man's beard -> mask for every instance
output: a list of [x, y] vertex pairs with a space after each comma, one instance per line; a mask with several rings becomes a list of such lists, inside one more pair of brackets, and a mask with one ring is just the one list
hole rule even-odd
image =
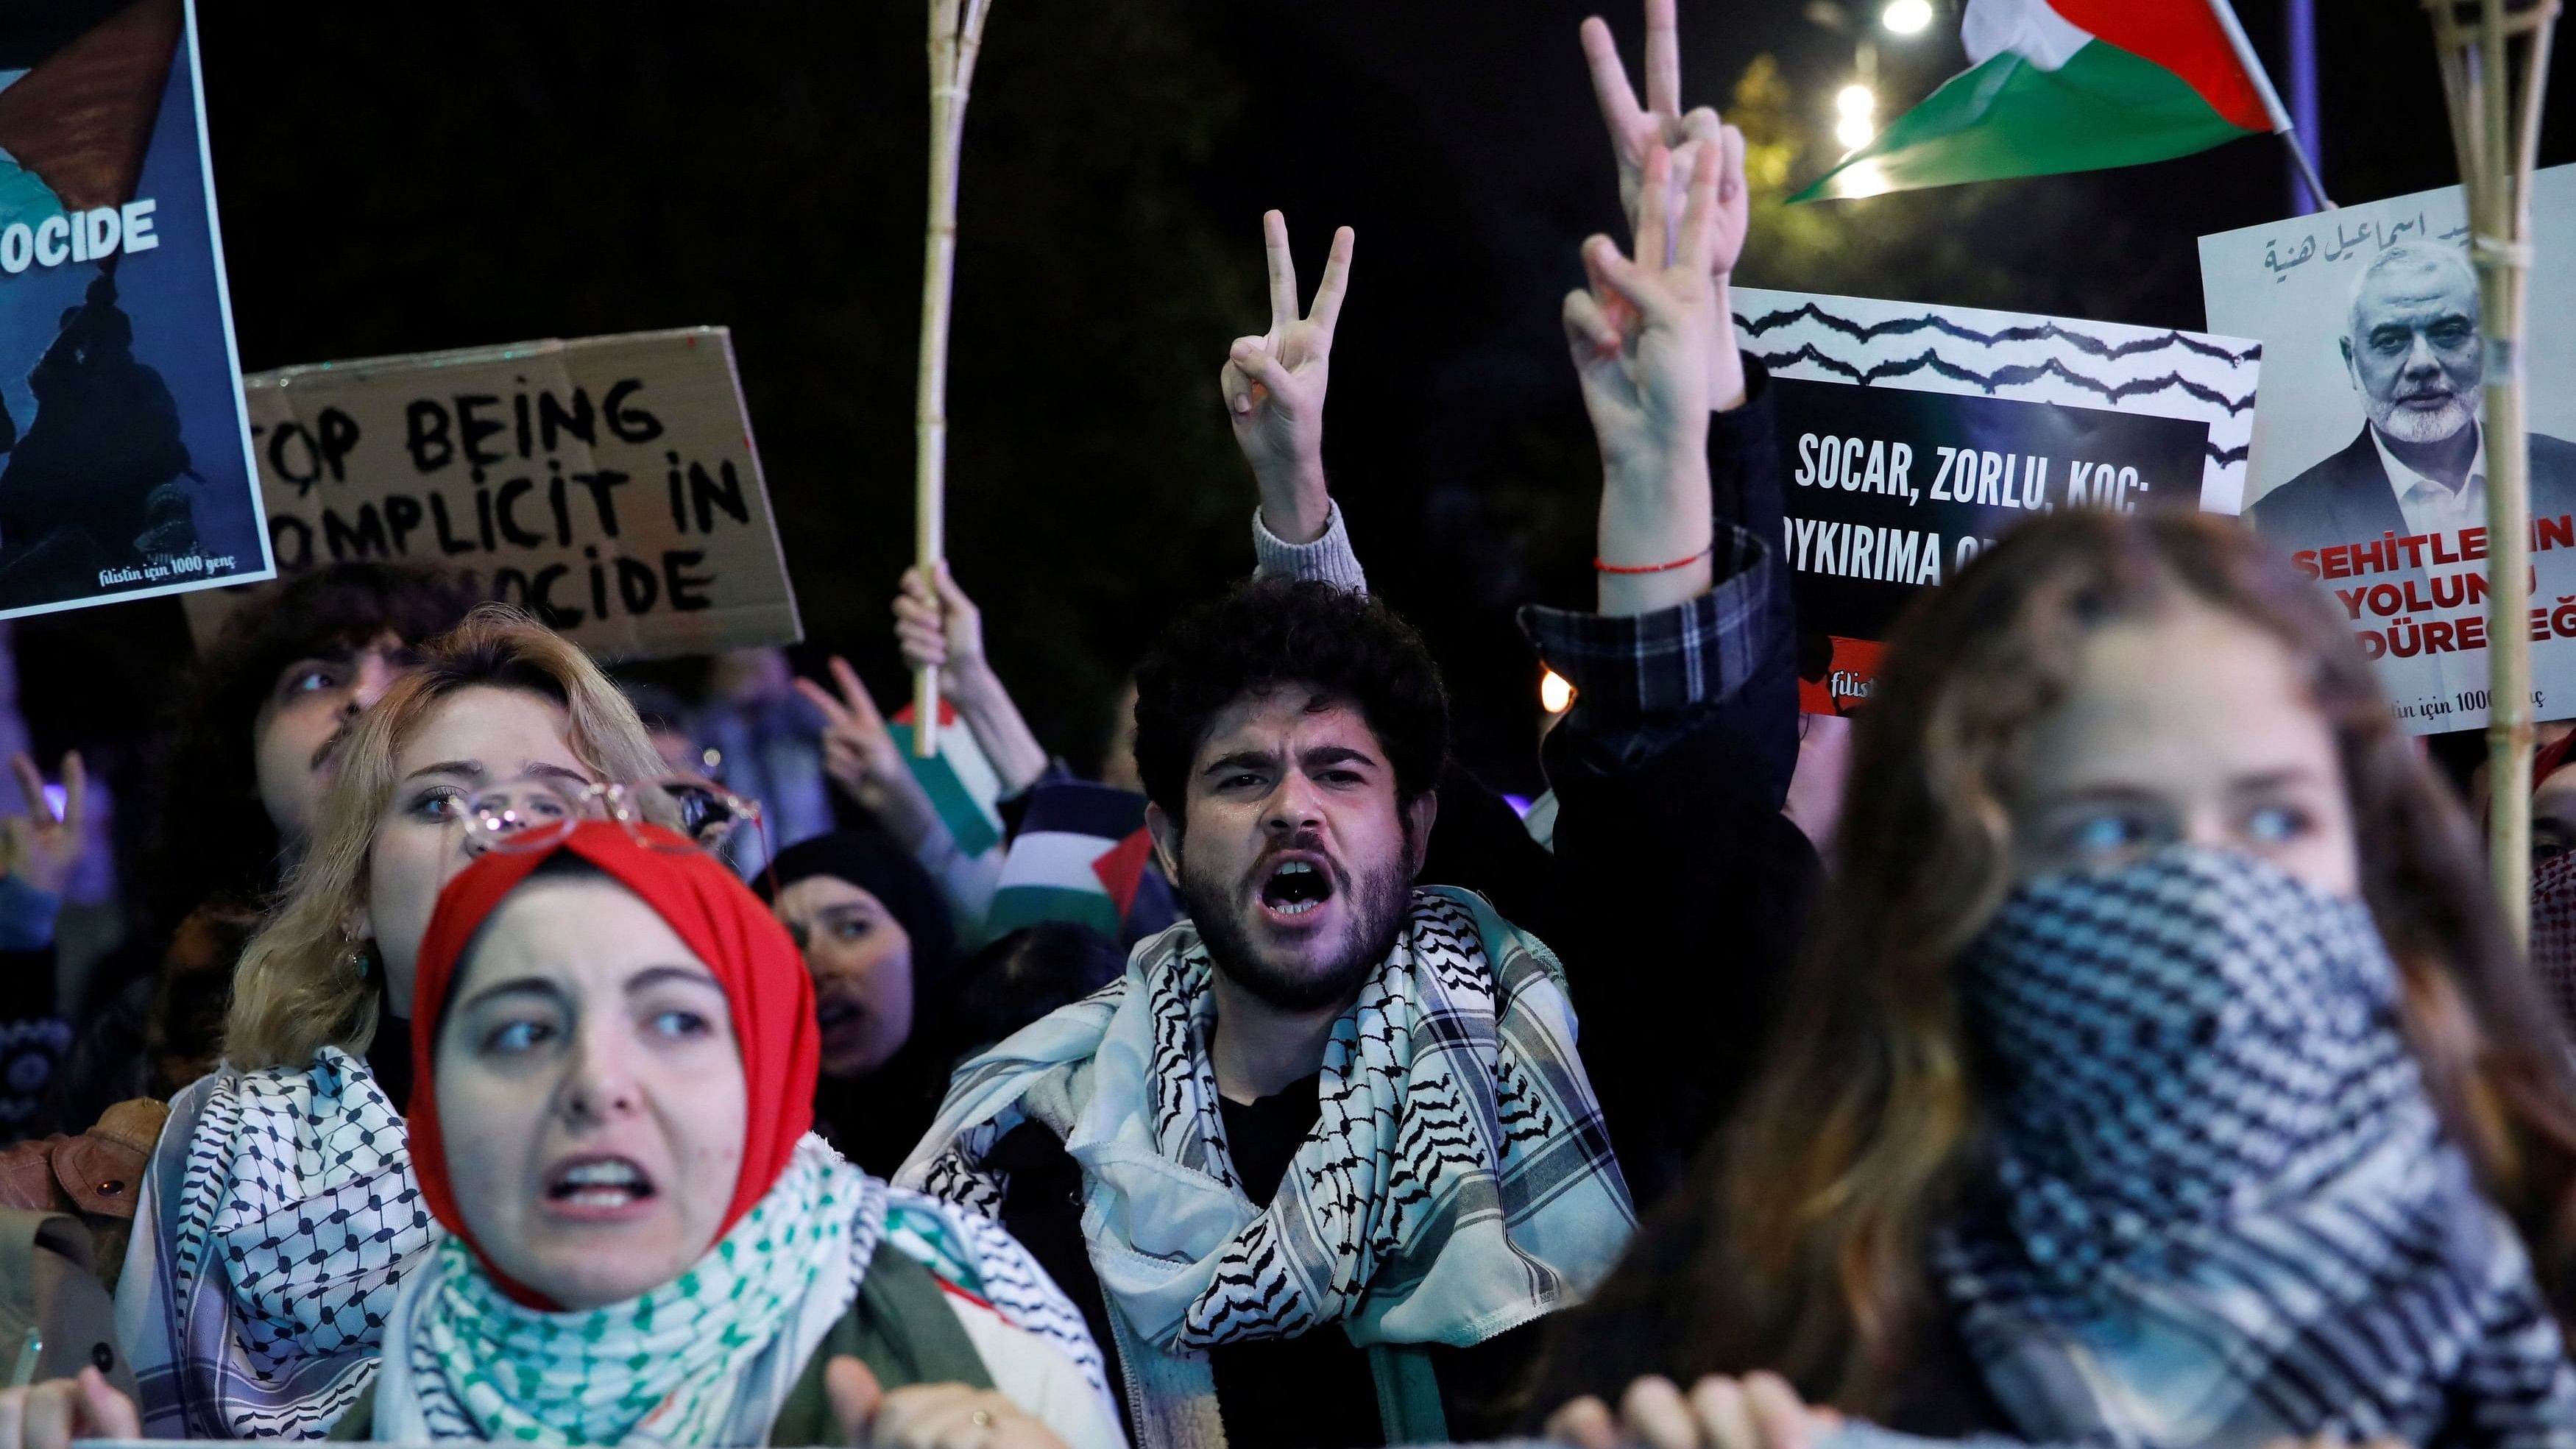
[[1339, 955], [1311, 975], [1290, 974], [1261, 958], [1237, 906], [1233, 882], [1211, 880], [1190, 871], [1185, 849], [1177, 892], [1210, 955], [1213, 967], [1257, 1000], [1287, 1013], [1312, 1011], [1350, 999], [1391, 953], [1410, 916], [1412, 867], [1402, 856], [1354, 879], [1336, 896], [1348, 904], [1348, 924]]
[[2387, 436], [2398, 441], [2413, 444], [2431, 444], [2449, 440], [2474, 421], [2472, 410], [2458, 394], [2452, 394], [2440, 408], [2428, 412], [2404, 406], [2393, 400], [2383, 402], [2374, 398], [2369, 407], [2370, 420]]

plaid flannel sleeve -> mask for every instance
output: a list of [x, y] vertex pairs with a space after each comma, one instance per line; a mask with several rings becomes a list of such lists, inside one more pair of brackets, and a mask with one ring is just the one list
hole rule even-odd
[[1573, 685], [1590, 729], [1613, 732], [1731, 697], [1744, 686], [1763, 657], [1772, 632], [1787, 623], [1775, 617], [1771, 574], [1779, 563], [1766, 543], [1747, 529], [1720, 522], [1712, 558], [1714, 583], [1710, 591], [1684, 604], [1641, 616], [1611, 616], [1530, 605], [1521, 609], [1520, 623], [1546, 665]]

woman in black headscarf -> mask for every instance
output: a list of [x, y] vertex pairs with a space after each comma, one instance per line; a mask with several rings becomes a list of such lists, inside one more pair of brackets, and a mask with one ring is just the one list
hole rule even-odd
[[897, 1168], [927, 1129], [941, 1098], [954, 1052], [948, 1021], [955, 953], [955, 930], [934, 882], [908, 854], [880, 831], [844, 830], [798, 842], [776, 856], [773, 879], [758, 883], [802, 951], [815, 985], [822, 1068], [815, 1103], [816, 1129], [856, 1165], [881, 1176]]

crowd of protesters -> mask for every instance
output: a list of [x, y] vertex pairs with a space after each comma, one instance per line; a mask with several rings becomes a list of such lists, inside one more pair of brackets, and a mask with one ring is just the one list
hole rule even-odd
[[[1319, 1449], [1539, 1436], [1588, 1449], [1794, 1449], [1949, 1440], [2171, 1449], [2307, 1442], [2576, 1449], [2576, 1093], [2565, 1027], [2576, 998], [2576, 735], [2546, 748], [2531, 781], [2543, 848], [2528, 957], [2494, 909], [2468, 809], [2403, 734], [2332, 607], [2251, 531], [2201, 515], [2069, 512], [2030, 522], [1912, 605], [1892, 639], [1848, 754], [1805, 751], [1769, 377], [1735, 342], [1727, 282], [1747, 238], [1743, 136], [1681, 105], [1670, 0], [1650, 0], [1643, 105], [1598, 19], [1582, 31], [1618, 166], [1631, 240], [1592, 237], [1563, 324], [1602, 460], [1593, 599], [1522, 611], [1528, 641], [1576, 700], [1542, 745], [1550, 798], [1525, 815], [1450, 758], [1450, 702], [1425, 641], [1370, 591], [1321, 463], [1328, 370], [1357, 240], [1342, 228], [1309, 300], [1269, 214], [1270, 325], [1226, 348], [1217, 388], [1255, 482], [1251, 578], [1174, 622], [1136, 667], [1100, 779], [1078, 780], [1031, 731], [984, 654], [976, 606], [944, 567], [898, 581], [895, 637], [941, 684], [998, 789], [1001, 844], [967, 841], [851, 668], [798, 680], [774, 650], [724, 659], [702, 706], [616, 681], [576, 645], [428, 567], [332, 564], [250, 598], [197, 662], [108, 992], [82, 1011], [52, 1000], [56, 912], [92, 843], [83, 762], [14, 764], [30, 811], [5, 823], [0, 953], [18, 986], [0, 1030], [0, 1345], [17, 1344], [0, 1449], [102, 1437], [904, 1445], [914, 1449]], [[1027, 917], [1011, 882], [1071, 800], [1130, 811], [1151, 848], [1131, 887]]]

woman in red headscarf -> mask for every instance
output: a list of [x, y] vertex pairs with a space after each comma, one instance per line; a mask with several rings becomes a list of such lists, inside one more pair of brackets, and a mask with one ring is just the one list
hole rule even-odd
[[407, 1119], [422, 1192], [449, 1236], [405, 1282], [386, 1325], [384, 1364], [372, 1395], [333, 1430], [338, 1439], [697, 1444], [876, 1442], [959, 1449], [1105, 1448], [1120, 1442], [1096, 1350], [1071, 1307], [1013, 1240], [992, 1224], [865, 1176], [808, 1133], [819, 1051], [810, 978], [787, 932], [720, 864], [655, 827], [589, 821], [538, 849], [496, 849], [454, 879], [441, 896], [421, 948], [413, 1030], [419, 1072]]

